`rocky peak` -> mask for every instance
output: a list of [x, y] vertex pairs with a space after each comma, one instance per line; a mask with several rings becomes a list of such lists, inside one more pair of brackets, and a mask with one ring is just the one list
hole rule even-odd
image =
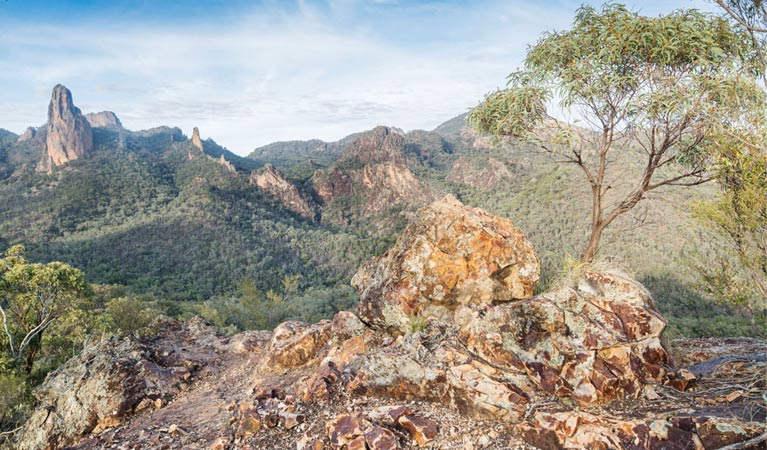
[[[310, 183], [324, 206], [322, 220], [345, 225], [361, 217], [368, 217], [403, 205], [420, 206], [432, 196], [406, 165], [405, 149], [406, 143], [401, 130], [381, 126], [358, 136], [346, 146], [338, 161], [329, 168], [316, 171]], [[393, 225], [391, 221], [383, 220], [378, 223], [379, 232]]]
[[193, 146], [202, 152], [203, 150], [203, 145], [202, 141], [200, 137], [200, 133], [198, 127], [194, 127], [192, 136], [191, 141]]
[[108, 111], [104, 111], [96, 113], [89, 113], [84, 116], [91, 126], [92, 127], [100, 127], [109, 128], [122, 129], [123, 127], [121, 122], [114, 112]]
[[405, 157], [404, 153], [405, 145], [405, 140], [402, 131], [398, 129], [383, 126], [379, 126], [371, 130], [362, 134], [352, 142], [348, 144], [339, 158], [339, 162], [358, 162], [363, 164], [388, 162], [397, 163], [405, 163]]
[[91, 126], [82, 114], [79, 108], [74, 105], [71, 92], [64, 86], [60, 84], [53, 88], [52, 96], [48, 111], [48, 118], [45, 148], [37, 170], [50, 172], [54, 166], [59, 166], [81, 157], [93, 149], [93, 136]]
[[37, 129], [33, 127], [28, 127], [24, 132], [23, 134], [19, 136], [18, 141], [19, 142], [23, 142], [30, 141], [34, 139], [37, 133]]
[[227, 161], [223, 154], [216, 160], [221, 166], [223, 166], [228, 172], [232, 173], [236, 173], [236, 169], [235, 167], [231, 162]]
[[255, 185], [262, 190], [266, 191], [280, 202], [285, 207], [308, 219], [314, 220], [317, 213], [317, 205], [313, 202], [309, 196], [302, 194], [294, 184], [287, 180], [281, 172], [271, 164], [266, 164], [263, 168], [252, 172], [249, 179], [250, 185]]

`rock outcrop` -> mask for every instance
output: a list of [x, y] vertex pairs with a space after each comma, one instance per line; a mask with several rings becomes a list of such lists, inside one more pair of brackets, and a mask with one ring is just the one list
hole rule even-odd
[[427, 201], [431, 195], [415, 176], [405, 163], [405, 141], [401, 133], [394, 129], [386, 127], [378, 127], [370, 131], [362, 134], [346, 146], [338, 161], [329, 168], [317, 170], [311, 180], [311, 184], [323, 206], [322, 220], [326, 222], [347, 224], [359, 218], [381, 213], [394, 208], [411, 207], [421, 205]]
[[79, 109], [73, 104], [71, 92], [64, 86], [59, 84], [54, 87], [48, 111], [48, 120], [46, 130], [46, 144], [38, 167], [39, 171], [51, 172], [54, 166], [60, 166], [83, 156], [93, 149], [93, 133], [90, 125]]
[[[619, 272], [583, 272], [576, 283], [553, 292], [532, 296], [538, 277], [538, 259], [521, 232], [509, 222], [446, 198], [422, 210], [391, 251], [362, 269], [354, 279], [363, 296], [358, 315], [348, 311], [339, 312], [332, 320], [311, 324], [289, 321], [270, 332], [250, 332], [230, 338], [217, 336], [199, 321], [161, 323], [160, 336], [150, 343], [110, 342], [85, 352], [48, 377], [39, 392], [41, 403], [22, 433], [21, 449], [96, 448], [191, 449], [329, 449], [391, 450], [411, 448], [598, 449], [708, 449], [752, 439], [765, 433], [764, 381], [757, 378], [765, 363], [740, 357], [697, 371], [699, 377], [684, 369], [674, 369], [660, 337], [665, 325], [645, 287]], [[64, 421], [50, 420], [57, 413]]]
[[478, 209], [465, 206], [451, 195], [420, 210], [416, 218], [401, 235], [394, 247], [384, 255], [364, 265], [351, 282], [362, 293], [357, 312], [367, 323], [406, 332], [412, 316], [435, 317], [451, 322], [454, 311], [460, 306], [471, 305], [475, 306], [531, 297], [539, 279], [540, 269], [537, 257], [531, 244], [519, 229], [508, 220], [490, 215]]
[[317, 206], [309, 196], [300, 192], [296, 185], [287, 180], [280, 171], [270, 164], [266, 164], [263, 168], [252, 172], [249, 179], [249, 183], [256, 186], [271, 195], [280, 202], [283, 206], [292, 211], [307, 219], [312, 220], [316, 218], [318, 210]]
[[24, 142], [33, 140], [36, 136], [37, 132], [37, 129], [33, 127], [29, 127], [18, 137], [18, 142]]
[[84, 116], [92, 128], [98, 127], [118, 129], [122, 129], [123, 127], [121, 122], [115, 113], [110, 111], [103, 111], [96, 113], [89, 113]]
[[17, 449], [22, 450], [53, 449], [66, 448], [88, 434], [94, 434], [119, 425], [133, 414], [155, 410], [167, 404], [168, 399], [187, 387], [201, 367], [211, 360], [216, 349], [201, 341], [195, 351], [176, 347], [169, 339], [193, 339], [200, 334], [198, 320], [183, 324], [172, 321], [163, 321], [163, 335], [149, 345], [129, 339], [119, 340], [107, 340], [86, 349], [47, 377], [46, 381], [35, 393], [41, 406], [32, 415], [25, 426]]
[[198, 127], [194, 127], [193, 129], [193, 133], [191, 138], [191, 142], [193, 146], [201, 152], [205, 151], [204, 150], [202, 141], [200, 137], [200, 133]]

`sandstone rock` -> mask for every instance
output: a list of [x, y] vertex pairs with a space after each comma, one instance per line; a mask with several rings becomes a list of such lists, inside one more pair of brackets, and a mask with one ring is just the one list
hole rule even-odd
[[272, 339], [268, 352], [267, 367], [274, 370], [298, 367], [318, 356], [318, 352], [327, 342], [330, 336], [331, 323], [326, 320], [313, 325], [295, 321], [284, 322], [274, 330]]
[[717, 449], [727, 445], [746, 441], [765, 431], [765, 425], [748, 425], [734, 420], [679, 416], [666, 419], [610, 418], [577, 411], [566, 411], [554, 413], [536, 413], [533, 419], [515, 427], [527, 442], [541, 448], [553, 449], [576, 448], [601, 449], [608, 450], [621, 448], [641, 450], [656, 450]]
[[[530, 379], [544, 392], [562, 397], [570, 397], [583, 404], [609, 401], [626, 396], [640, 396], [645, 383], [662, 381], [668, 356], [660, 341], [660, 335], [665, 325], [646, 290], [638, 283], [620, 274], [588, 272], [582, 278], [599, 289], [601, 296], [596, 297], [574, 289], [567, 289], [522, 301], [488, 307], [480, 311], [472, 311], [462, 318], [461, 338], [468, 349], [493, 365], [513, 373], [526, 372]], [[530, 395], [529, 387], [517, 386]]]
[[357, 449], [362, 450], [395, 450], [400, 448], [394, 433], [387, 429], [372, 423], [359, 415], [354, 414], [352, 415], [341, 415], [327, 422], [326, 427], [327, 435], [334, 448], [343, 448], [347, 450]]
[[122, 129], [123, 127], [121, 122], [114, 112], [108, 111], [103, 111], [96, 113], [89, 113], [84, 116], [92, 128], [99, 127], [118, 129]]
[[351, 161], [365, 164], [386, 162], [404, 164], [405, 160], [404, 152], [405, 140], [401, 130], [394, 128], [382, 126], [378, 126], [372, 130], [361, 134], [358, 138], [346, 146], [338, 161], [342, 163]]
[[37, 133], [37, 129], [33, 127], [28, 127], [24, 132], [24, 133], [19, 136], [18, 141], [19, 142], [23, 142], [30, 141], [34, 139]]
[[436, 437], [438, 430], [437, 424], [431, 420], [411, 413], [403, 415], [398, 419], [398, 423], [406, 430], [408, 431], [420, 447], [423, 447], [427, 445]]
[[[311, 185], [323, 206], [322, 222], [332, 222], [345, 225], [358, 218], [381, 213], [401, 205], [420, 205], [431, 196], [405, 164], [405, 142], [401, 132], [385, 127], [378, 127], [373, 130], [363, 133], [347, 145], [336, 163], [326, 169], [317, 170], [311, 180]], [[379, 223], [383, 229], [395, 221], [382, 217]]]
[[407, 227], [393, 248], [384, 255], [368, 263], [359, 270], [352, 280], [353, 285], [360, 291], [361, 299], [356, 313], [367, 323], [381, 328], [407, 331], [412, 315], [433, 316], [449, 322], [453, 311], [460, 305], [475, 305], [530, 297], [539, 279], [539, 263], [532, 247], [521, 231], [508, 220], [489, 215], [478, 209], [464, 206], [451, 195], [419, 211], [416, 221]]
[[51, 172], [54, 166], [59, 166], [79, 158], [93, 149], [93, 135], [90, 125], [73, 102], [71, 92], [65, 87], [59, 84], [54, 87], [48, 111], [48, 120], [46, 130], [46, 145], [38, 167], [39, 171]]
[[230, 162], [226, 160], [223, 154], [215, 161], [229, 172], [232, 173], [236, 173], [236, 169], [234, 165]]
[[192, 136], [191, 141], [192, 145], [196, 148], [201, 152], [203, 152], [203, 144], [200, 135], [199, 129], [196, 127], [194, 127]]
[[261, 189], [269, 193], [288, 209], [310, 220], [314, 220], [317, 214], [317, 205], [307, 196], [301, 193], [295, 185], [286, 179], [280, 171], [270, 164], [266, 164], [263, 169], [257, 170], [252, 172], [249, 179], [250, 184], [258, 186]]
[[350, 311], [340, 311], [333, 317], [331, 331], [332, 339], [337, 342], [342, 342], [362, 334], [369, 329], [359, 318], [357, 315]]
[[19, 449], [24, 450], [60, 448], [72, 443], [75, 439], [95, 429], [104, 429], [118, 424], [145, 398], [152, 393], [159, 394], [170, 391], [169, 386], [165, 385], [155, 389], [151, 386], [151, 378], [158, 379], [157, 374], [146, 371], [151, 367], [163, 370], [146, 359], [146, 355], [141, 347], [129, 340], [117, 341], [108, 341], [87, 349], [78, 357], [69, 361], [50, 375], [36, 393], [41, 405], [32, 415], [24, 428]]

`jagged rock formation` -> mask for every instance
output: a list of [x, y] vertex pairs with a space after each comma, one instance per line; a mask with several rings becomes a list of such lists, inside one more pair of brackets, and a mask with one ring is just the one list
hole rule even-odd
[[393, 248], [384, 255], [363, 266], [351, 282], [362, 293], [357, 312], [367, 323], [407, 332], [411, 316], [434, 317], [449, 321], [457, 308], [463, 305], [487, 305], [493, 302], [530, 298], [538, 282], [540, 269], [534, 250], [521, 231], [508, 220], [490, 215], [478, 209], [464, 206], [454, 196], [449, 196], [420, 210], [417, 217], [402, 234]]
[[311, 184], [322, 203], [331, 206], [323, 211], [323, 221], [345, 224], [357, 217], [380, 213], [398, 205], [418, 205], [423, 203], [431, 196], [405, 164], [406, 159], [404, 154], [405, 142], [401, 133], [395, 129], [384, 127], [378, 127], [363, 134], [346, 146], [344, 151], [335, 164], [329, 168], [316, 171], [311, 180]]
[[229, 172], [232, 173], [236, 173], [236, 169], [234, 165], [230, 162], [226, 160], [223, 154], [215, 161], [217, 162]]
[[192, 145], [200, 151], [202, 152], [204, 150], [202, 141], [200, 137], [199, 129], [196, 127], [194, 127], [192, 136], [191, 141]]
[[[446, 199], [420, 212], [423, 222], [410, 228], [394, 249], [355, 277], [365, 303], [382, 302], [374, 308], [360, 307], [361, 316], [344, 310], [330, 320], [311, 325], [291, 320], [271, 332], [249, 332], [229, 338], [217, 336], [198, 321], [160, 324], [160, 337], [149, 343], [108, 343], [73, 360], [48, 378], [40, 390], [41, 405], [23, 431], [21, 449], [94, 448], [193, 449], [311, 449], [496, 448], [683, 449], [718, 448], [765, 432], [763, 399], [704, 385], [706, 381], [670, 367], [668, 353], [659, 339], [665, 325], [647, 291], [637, 282], [618, 272], [583, 272], [575, 285], [530, 298], [537, 279], [537, 258], [522, 235], [510, 223]], [[451, 304], [451, 314], [412, 315], [408, 330], [390, 326], [387, 312], [409, 308], [417, 313]], [[663, 402], [686, 395], [670, 386], [684, 378], [683, 390], [701, 382], [703, 399]], [[742, 411], [758, 411], [749, 424], [743, 414], [720, 417], [736, 401]], [[71, 417], [71, 426], [49, 423], [47, 405], [64, 417]], [[470, 271], [455, 270], [460, 258], [471, 258]], [[745, 365], [729, 368], [736, 374], [748, 373]], [[440, 217], [434, 227], [425, 226], [427, 217]]]
[[30, 141], [34, 139], [37, 133], [37, 129], [33, 127], [28, 127], [24, 132], [23, 134], [19, 136], [18, 141], [19, 142], [23, 142]]
[[41, 160], [37, 167], [39, 171], [51, 172], [54, 166], [59, 166], [71, 161], [78, 159], [93, 149], [93, 135], [90, 125], [81, 112], [73, 103], [71, 92], [64, 86], [59, 84], [54, 87], [48, 113], [48, 121], [46, 130], [46, 143]]
[[280, 171], [270, 164], [266, 164], [264, 168], [252, 172], [249, 179], [249, 183], [256, 186], [272, 195], [283, 205], [288, 209], [310, 220], [315, 220], [317, 213], [317, 206], [309, 196], [302, 194], [294, 184], [287, 180]]
[[89, 113], [84, 116], [89, 123], [91, 127], [101, 127], [118, 129], [122, 129], [123, 127], [121, 122], [114, 112], [108, 111], [104, 111], [96, 113]]

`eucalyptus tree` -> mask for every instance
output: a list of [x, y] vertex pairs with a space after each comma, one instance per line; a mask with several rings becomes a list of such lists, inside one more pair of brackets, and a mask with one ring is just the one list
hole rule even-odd
[[[618, 4], [607, 4], [598, 9], [586, 5], [578, 9], [571, 30], [545, 33], [537, 43], [529, 48], [523, 69], [509, 75], [506, 88], [490, 93], [469, 115], [469, 123], [481, 132], [488, 133], [500, 140], [519, 139], [532, 142], [535, 149], [552, 154], [558, 161], [578, 166], [591, 192], [590, 235], [581, 255], [582, 261], [592, 261], [597, 254], [603, 233], [617, 218], [633, 209], [652, 192], [664, 187], [698, 185], [712, 179], [717, 161], [716, 146], [737, 139], [737, 130], [747, 117], [764, 106], [764, 94], [756, 82], [755, 55], [747, 35], [724, 18], [694, 10], [681, 10], [659, 17], [645, 17]], [[640, 159], [641, 170], [629, 177], [618, 155], [627, 154]], [[556, 119], [557, 115], [571, 118], [570, 123]], [[628, 189], [614, 189], [618, 184], [630, 184]], [[549, 113], [553, 106], [559, 113]]]
[[35, 357], [41, 349], [43, 334], [53, 322], [74, 306], [78, 298], [86, 294], [89, 287], [83, 275], [78, 269], [60, 262], [53, 262], [45, 264], [29, 263], [24, 256], [24, 247], [15, 245], [6, 251], [4, 257], [0, 259], [0, 318], [2, 329], [0, 336], [0, 347], [20, 365], [27, 373], [31, 372]]

